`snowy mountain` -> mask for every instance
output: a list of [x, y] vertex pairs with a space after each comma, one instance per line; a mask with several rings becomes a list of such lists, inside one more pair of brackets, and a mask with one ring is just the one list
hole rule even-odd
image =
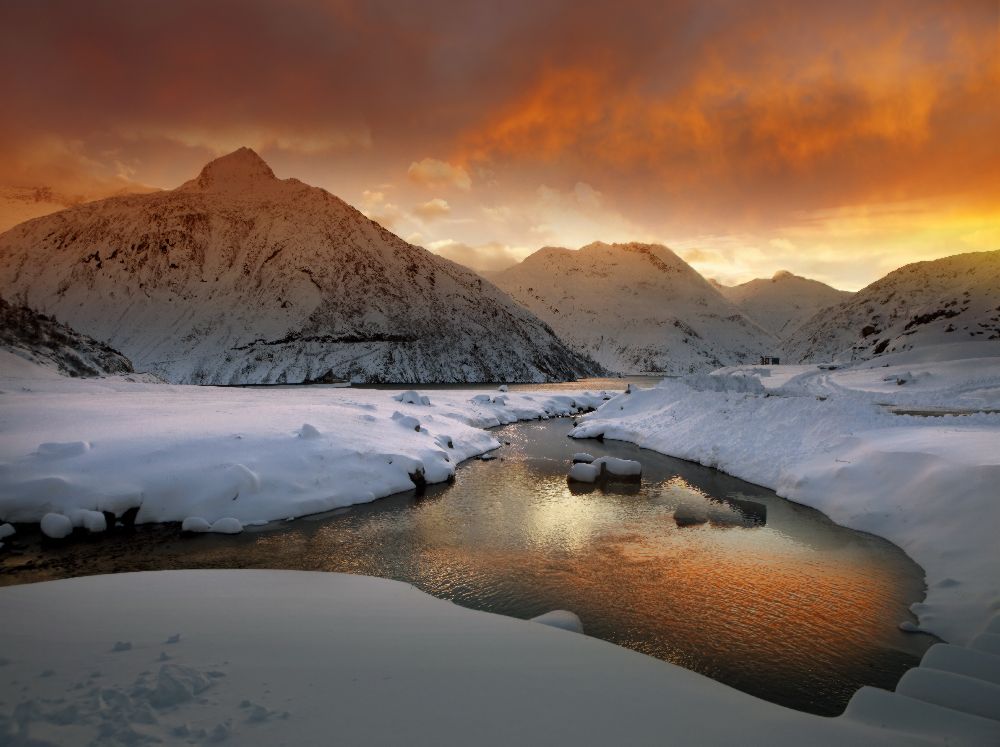
[[597, 242], [575, 251], [563, 248], [547, 247], [527, 257], [519, 264], [493, 276], [496, 283], [549, 324], [563, 340], [608, 368], [622, 373], [651, 372], [683, 373], [708, 370], [724, 365], [756, 361], [760, 355], [775, 353], [775, 338], [751, 321], [678, 256], [664, 246], [644, 244], [608, 244]]
[[49, 317], [22, 306], [15, 306], [0, 298], [0, 348], [33, 363], [55, 369], [67, 376], [94, 376], [132, 372], [133, 368], [129, 360], [107, 345], [81, 334]]
[[821, 310], [846, 300], [852, 296], [851, 292], [838, 290], [820, 282], [795, 275], [787, 271], [779, 271], [770, 279], [757, 279], [735, 286], [726, 286], [716, 283], [712, 283], [725, 297], [742, 309], [744, 313], [762, 327], [781, 339], [785, 338]]
[[126, 353], [137, 367], [178, 383], [276, 383], [347, 379], [377, 382], [542, 381], [597, 373], [600, 368], [566, 348], [542, 322], [473, 272], [400, 239], [330, 193], [292, 179], [279, 180], [256, 152], [243, 148], [208, 164], [197, 178], [172, 191], [115, 197], [81, 205], [19, 225], [0, 236], [0, 287], [6, 296], [51, 314]]
[[[791, 360], [814, 361], [865, 359], [885, 353], [897, 353], [933, 346], [975, 342], [997, 349], [996, 355], [1000, 355], [1000, 251], [961, 254], [933, 261], [913, 263], [892, 272], [833, 308], [822, 311], [801, 327], [783, 345]], [[955, 358], [967, 354], [968, 345], [955, 345]]]

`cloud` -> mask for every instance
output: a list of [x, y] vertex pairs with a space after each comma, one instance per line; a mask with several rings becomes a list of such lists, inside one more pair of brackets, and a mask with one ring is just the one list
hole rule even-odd
[[470, 268], [477, 272], [491, 273], [505, 269], [519, 262], [531, 253], [532, 249], [517, 247], [511, 247], [496, 242], [474, 246], [448, 239], [430, 243], [427, 248], [439, 255]]
[[471, 187], [471, 180], [468, 173], [463, 167], [453, 165], [443, 161], [431, 158], [425, 158], [421, 161], [410, 163], [407, 174], [412, 181], [427, 187], [444, 187], [451, 186], [467, 192]]
[[449, 204], [446, 200], [439, 198], [435, 198], [413, 207], [413, 212], [425, 220], [430, 221], [446, 216], [451, 212], [451, 208]]

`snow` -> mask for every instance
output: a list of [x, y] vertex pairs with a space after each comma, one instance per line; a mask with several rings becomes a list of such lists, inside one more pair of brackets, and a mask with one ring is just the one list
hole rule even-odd
[[4, 620], [0, 659], [6, 663], [0, 686], [0, 741], [12, 743], [205, 743], [224, 736], [230, 744], [250, 745], [340, 743], [436, 745], [575, 744], [662, 744], [671, 737], [701, 744], [920, 745], [954, 743], [986, 745], [1000, 741], [1000, 724], [874, 689], [852, 702], [849, 717], [821, 718], [767, 703], [669, 663], [592, 638], [530, 622], [462, 608], [397, 582], [342, 574], [253, 570], [203, 570], [117, 574], [0, 588], [0, 619]]
[[191, 516], [183, 519], [182, 524], [182, 531], [196, 533], [205, 533], [212, 531], [212, 524], [204, 518], [195, 516]]
[[210, 531], [214, 533], [229, 534], [237, 534], [243, 531], [243, 525], [238, 519], [231, 517], [223, 517], [213, 522]]
[[6, 298], [15, 298], [72, 326], [85, 363], [95, 356], [99, 371], [128, 361], [104, 361], [83, 335], [106, 342], [130, 360], [137, 370], [154, 373], [174, 383], [227, 384], [353, 381], [390, 382], [542, 382], [599, 374], [600, 368], [569, 350], [538, 318], [473, 271], [406, 242], [328, 192], [293, 179], [278, 179], [253, 150], [242, 149], [207, 164], [199, 177], [174, 190], [90, 202], [19, 225], [0, 235], [0, 284]]
[[518, 264], [493, 276], [495, 283], [549, 325], [571, 348], [586, 354], [610, 370], [623, 373], [708, 371], [726, 364], [746, 363], [774, 353], [778, 340], [751, 320], [670, 249], [656, 244], [610, 244], [596, 242], [575, 250], [546, 246]]
[[574, 463], [571, 467], [568, 474], [568, 479], [575, 482], [592, 483], [596, 482], [600, 474], [600, 469], [593, 464], [580, 462], [581, 463]]
[[15, 527], [8, 523], [3, 523], [5, 524], [0, 524], [0, 540], [1, 540], [14, 535], [16, 531]]
[[771, 279], [760, 278], [735, 286], [714, 285], [722, 295], [735, 304], [751, 319], [780, 339], [786, 338], [818, 312], [849, 299], [853, 294], [847, 291], [838, 290], [820, 282], [795, 275], [786, 271], [778, 271]]
[[590, 465], [599, 470], [603, 474], [619, 477], [640, 478], [642, 471], [641, 463], [638, 461], [606, 456], [595, 460]]
[[931, 261], [914, 263], [895, 270], [833, 308], [822, 311], [795, 331], [782, 345], [790, 361], [827, 361], [848, 362], [858, 359], [877, 359], [887, 354], [921, 353], [925, 348], [935, 347], [938, 360], [970, 357], [965, 347], [971, 342], [993, 350], [986, 355], [1000, 356], [1000, 250], [962, 254]]
[[69, 517], [61, 514], [53, 513], [45, 513], [40, 520], [40, 529], [45, 536], [55, 539], [61, 539], [70, 535], [73, 530], [73, 524]]
[[[1000, 521], [1000, 503], [996, 489], [1000, 476], [1000, 413], [980, 411], [1000, 406], [1000, 357], [881, 367], [874, 361], [830, 371], [813, 366], [732, 368], [688, 380], [666, 379], [655, 388], [612, 399], [599, 410], [583, 417], [573, 436], [619, 439], [722, 470], [739, 478], [774, 489], [780, 495], [819, 509], [839, 524], [880, 535], [895, 543], [925, 569], [928, 586], [926, 601], [912, 605], [921, 629], [962, 644], [971, 640], [1000, 605], [1000, 550], [995, 537]], [[893, 413], [933, 409], [972, 412], [961, 416], [921, 417]], [[911, 370], [915, 380], [902, 386], [882, 380]]]
[[400, 393], [392, 398], [396, 401], [408, 404], [412, 404], [430, 406], [430, 401], [429, 397], [421, 395], [417, 392], [413, 390], [409, 390]]
[[582, 622], [576, 614], [570, 611], [564, 610], [555, 610], [532, 618], [530, 621], [560, 629], [582, 634], [584, 630]]
[[501, 445], [485, 428], [523, 420], [575, 414], [599, 406], [605, 394], [570, 390], [509, 394], [491, 399], [468, 390], [439, 390], [430, 404], [409, 404], [393, 399], [399, 392], [318, 386], [273, 389], [196, 387], [134, 382], [118, 377], [91, 380], [21, 376], [19, 368], [0, 377], [0, 521], [37, 522], [46, 514], [64, 515], [49, 520], [72, 527], [72, 511], [109, 512], [119, 518], [137, 508], [136, 523], [183, 521], [187, 531], [234, 530], [236, 526], [319, 513], [415, 488], [415, 480], [436, 483], [451, 479], [459, 462], [495, 449]]
[[595, 460], [594, 456], [588, 453], [584, 452], [577, 452], [572, 455], [572, 459], [573, 463], [591, 463]]
[[74, 528], [83, 528], [92, 533], [99, 533], [107, 530], [107, 521], [103, 512], [83, 509], [74, 509], [67, 514], [70, 519]]

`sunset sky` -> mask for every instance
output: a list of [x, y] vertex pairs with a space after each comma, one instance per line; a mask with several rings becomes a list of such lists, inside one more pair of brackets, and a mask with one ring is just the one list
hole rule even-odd
[[281, 177], [294, 176], [337, 194], [406, 239], [481, 269], [498, 269], [546, 245], [577, 247], [594, 240], [665, 242], [706, 275], [733, 283], [785, 269], [855, 290], [903, 263], [974, 250], [1000, 249], [1000, 6], [997, 0], [958, 2], [587, 2], [583, 1], [479, 2], [61, 2], [0, 0], [0, 187], [49, 187], [62, 196], [91, 198], [136, 185], [172, 188], [195, 175], [206, 161], [245, 144], [256, 149]]

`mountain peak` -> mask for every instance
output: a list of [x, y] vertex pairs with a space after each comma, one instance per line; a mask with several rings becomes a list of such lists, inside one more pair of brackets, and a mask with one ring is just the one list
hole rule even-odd
[[215, 159], [205, 165], [196, 179], [186, 183], [182, 188], [190, 189], [218, 191], [227, 190], [242, 190], [250, 188], [257, 184], [267, 184], [277, 181], [273, 172], [266, 162], [251, 148], [242, 147], [233, 152]]
[[772, 277], [772, 282], [780, 281], [780, 280], [793, 278], [796, 277], [794, 274], [789, 271], [785, 270], [777, 270]]

